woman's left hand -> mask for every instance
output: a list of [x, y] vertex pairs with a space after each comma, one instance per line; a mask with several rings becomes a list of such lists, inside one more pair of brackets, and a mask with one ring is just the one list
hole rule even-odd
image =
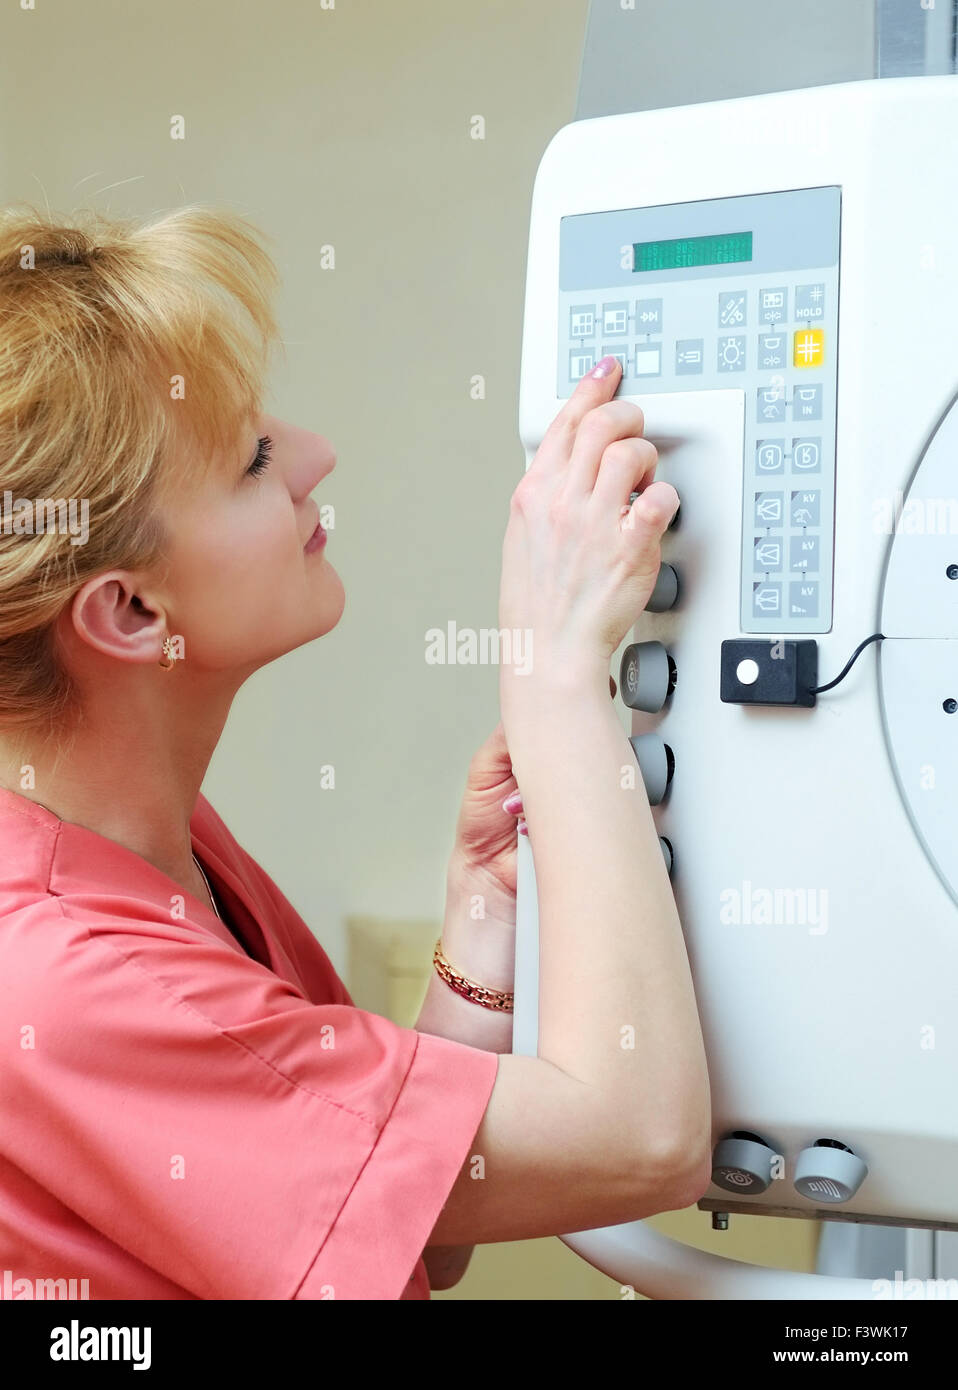
[[[516, 831], [528, 835], [521, 797], [514, 777], [502, 721], [476, 752], [471, 761], [457, 828], [453, 862], [458, 871], [458, 883], [469, 885], [470, 891], [492, 894], [492, 900], [487, 902], [487, 912], [501, 920], [515, 922], [517, 871]], [[614, 678], [609, 675], [610, 697], [615, 698], [617, 687]]]
[[[501, 722], [472, 757], [457, 826], [454, 859], [464, 880], [475, 881], [475, 891], [487, 896], [487, 913], [502, 920], [515, 920], [517, 820], [521, 832], [526, 834], [521, 802]], [[510, 796], [514, 798], [508, 811], [502, 805]]]

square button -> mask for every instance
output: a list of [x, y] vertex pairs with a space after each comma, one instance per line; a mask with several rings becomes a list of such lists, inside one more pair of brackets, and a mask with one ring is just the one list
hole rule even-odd
[[784, 513], [784, 494], [780, 492], [755, 492], [754, 497], [754, 526], [778, 527], [782, 525]]
[[758, 364], [759, 369], [773, 371], [783, 369], [786, 365], [787, 341], [787, 333], [780, 333], [759, 335]]
[[628, 329], [629, 305], [625, 302], [603, 304], [602, 335], [607, 336], [617, 336], [626, 334]]
[[761, 288], [759, 294], [759, 322], [763, 324], [779, 324], [784, 322], [787, 318], [788, 292], [787, 287]]
[[755, 467], [756, 473], [760, 476], [784, 472], [784, 441], [775, 439], [767, 440], [758, 440], [756, 446]]
[[757, 536], [753, 538], [753, 567], [755, 573], [772, 573], [782, 570], [784, 561], [784, 548], [783, 537]]
[[704, 357], [704, 338], [692, 340], [677, 340], [675, 346], [675, 374], [699, 374], [703, 373]]
[[798, 367], [814, 367], [821, 366], [824, 361], [824, 329], [818, 328], [807, 328], [796, 331], [793, 336], [793, 366]]
[[736, 336], [719, 337], [717, 348], [717, 368], [718, 372], [739, 371], [744, 371], [746, 367], [746, 336]]
[[793, 420], [817, 420], [822, 418], [822, 384], [796, 385], [793, 394], [792, 404], [793, 410]]
[[790, 555], [789, 566], [790, 570], [817, 573], [819, 569], [819, 549], [820, 537], [811, 535], [803, 534], [790, 536]]
[[795, 319], [801, 321], [809, 321], [823, 319], [825, 310], [825, 287], [823, 283], [807, 285], [797, 285], [795, 292]]
[[821, 472], [821, 437], [808, 437], [806, 438], [792, 438], [792, 471], [799, 473]]
[[636, 332], [657, 333], [662, 332], [662, 299], [637, 300], [635, 317], [636, 327]]
[[777, 583], [760, 582], [753, 584], [753, 609], [752, 616], [756, 618], [775, 618], [781, 613], [781, 584]]
[[612, 356], [620, 363], [623, 377], [628, 374], [628, 368], [627, 347], [623, 344], [602, 346], [600, 357]]
[[819, 602], [819, 581], [802, 580], [789, 584], [789, 603], [790, 607], [789, 616], [796, 618], [817, 618]]
[[792, 526], [803, 527], [820, 526], [820, 492], [816, 490], [807, 491], [803, 490], [791, 492], [790, 513], [790, 522]]
[[757, 391], [757, 405], [756, 418], [758, 422], [763, 423], [781, 421], [785, 420], [786, 397], [783, 390], [775, 385], [767, 387], [759, 387]]
[[569, 376], [570, 381], [574, 382], [579, 380], [595, 367], [594, 350], [584, 348], [582, 349], [573, 349], [570, 353]]
[[636, 345], [635, 352], [635, 377], [657, 376], [661, 374], [661, 347], [657, 345], [649, 347]]
[[719, 307], [718, 326], [727, 330], [739, 328], [745, 324], [747, 311], [747, 290], [731, 292], [723, 292], [718, 295]]
[[595, 333], [595, 323], [596, 317], [594, 305], [580, 305], [570, 308], [570, 330], [569, 335], [572, 339], [593, 337]]

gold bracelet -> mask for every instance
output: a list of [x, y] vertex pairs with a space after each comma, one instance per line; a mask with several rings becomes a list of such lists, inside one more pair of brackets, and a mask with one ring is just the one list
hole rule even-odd
[[437, 942], [434, 950], [433, 963], [438, 973], [455, 992], [472, 1001], [494, 1010], [508, 1012], [514, 1009], [514, 993], [490, 989], [461, 975], [453, 969], [441, 951], [441, 937]]

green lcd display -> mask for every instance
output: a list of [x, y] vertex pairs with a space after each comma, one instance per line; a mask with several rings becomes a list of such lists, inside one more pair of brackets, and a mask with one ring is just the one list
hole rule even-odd
[[752, 231], [665, 240], [633, 244], [633, 268], [634, 272], [680, 269], [692, 267], [752, 261]]

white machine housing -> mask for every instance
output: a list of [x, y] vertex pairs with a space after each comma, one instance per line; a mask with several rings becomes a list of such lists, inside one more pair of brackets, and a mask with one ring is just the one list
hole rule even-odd
[[[949, 176], [950, 153], [958, 148], [958, 80], [943, 76], [865, 81], [580, 121], [560, 129], [541, 158], [532, 201], [520, 389], [520, 434], [528, 465], [570, 389], [569, 355], [589, 342], [570, 339], [570, 308], [627, 301], [626, 375], [618, 393], [638, 402], [660, 455], [656, 476], [674, 484], [682, 500], [679, 524], [664, 537], [662, 558], [679, 573], [679, 600], [669, 611], [641, 615], [630, 641], [660, 641], [676, 663], [676, 688], [657, 714], [619, 709], [628, 734], [656, 733], [673, 749], [675, 777], [653, 817], [675, 852], [671, 879], [691, 962], [710, 1069], [714, 1143], [739, 1130], [759, 1135], [784, 1160], [783, 1171], [762, 1193], [738, 1195], [710, 1186], [702, 1209], [958, 1229], [958, 716], [946, 706], [958, 689], [958, 535], [958, 407], [958, 182]], [[782, 618], [752, 618], [751, 597], [770, 576], [752, 573], [756, 493], [780, 491], [788, 507], [810, 480], [798, 471], [795, 439], [819, 436], [821, 611], [789, 610], [795, 551], [784, 546]], [[725, 639], [817, 641], [819, 685], [834, 679], [862, 640], [878, 632], [841, 683], [804, 708], [720, 702], [720, 648]], [[768, 269], [769, 228], [752, 246], [756, 260], [669, 269], [668, 240], [687, 235], [732, 237], [761, 222], [761, 197], [833, 189], [813, 203], [777, 199], [776, 208], [797, 210], [782, 275]], [[757, 355], [776, 325], [758, 320], [760, 289], [827, 284], [824, 352], [816, 369], [793, 365], [803, 319], [785, 318], [785, 364]], [[537, 1043], [538, 949], [533, 847], [521, 837], [514, 1050], [534, 1055]], [[867, 1165], [867, 1175], [847, 1203], [815, 1201], [793, 1187], [797, 1155], [823, 1138], [846, 1146]], [[794, 269], [795, 244], [822, 232], [800, 218], [828, 214], [830, 195], [840, 216], [840, 255]], [[610, 213], [589, 244], [606, 256], [592, 286], [581, 280], [589, 249], [569, 252], [572, 219]], [[677, 340], [704, 339], [704, 371], [676, 374]], [[783, 469], [766, 480], [757, 470], [764, 439], [779, 437], [785, 442]], [[811, 380], [824, 385], [814, 423], [798, 419], [800, 391]], [[659, 272], [621, 271], [623, 250], [642, 243]], [[762, 422], [759, 389], [777, 389], [786, 412]], [[722, 336], [743, 339], [745, 364], [723, 359]], [[579, 279], [572, 294], [560, 285], [560, 246]], [[613, 341], [599, 330], [591, 340], [598, 359]], [[728, 292], [748, 291], [738, 323]], [[658, 343], [660, 376], [636, 377], [635, 367], [654, 368]], [[694, 311], [686, 293], [694, 279], [703, 295]]]

